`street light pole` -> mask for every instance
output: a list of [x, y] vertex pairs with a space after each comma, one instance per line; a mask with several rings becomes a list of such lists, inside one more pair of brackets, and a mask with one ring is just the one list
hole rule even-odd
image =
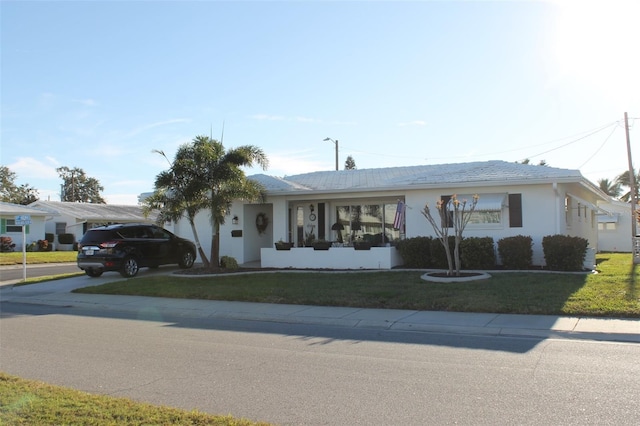
[[338, 145], [338, 140], [335, 140], [331, 138], [328, 137], [323, 140], [325, 141], [330, 141], [334, 143], [335, 145], [335, 166], [337, 172], [339, 169], [339, 161], [338, 150], [339, 152]]

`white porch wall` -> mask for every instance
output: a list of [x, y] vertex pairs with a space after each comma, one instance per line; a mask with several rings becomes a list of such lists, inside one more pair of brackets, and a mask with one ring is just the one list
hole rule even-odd
[[327, 250], [315, 250], [310, 247], [300, 248], [296, 247], [289, 250], [280, 251], [273, 248], [261, 248], [261, 267], [288, 268], [335, 269], [383, 269], [387, 270], [402, 264], [402, 259], [396, 247], [373, 247], [369, 250], [356, 250], [351, 247], [332, 247]]

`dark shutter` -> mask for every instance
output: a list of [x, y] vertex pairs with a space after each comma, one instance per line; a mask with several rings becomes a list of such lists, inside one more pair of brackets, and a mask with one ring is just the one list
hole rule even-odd
[[[450, 228], [453, 227], [453, 213], [449, 207], [449, 202], [453, 196], [447, 195], [441, 196], [443, 212], [446, 212], [446, 215], [441, 216], [441, 223], [442, 227], [446, 227]], [[437, 207], [436, 210], [437, 212]]]
[[518, 228], [523, 226], [522, 213], [522, 199], [521, 194], [509, 194], [509, 226], [512, 228]]
[[326, 236], [325, 233], [326, 229], [325, 222], [325, 203], [318, 203], [317, 215], [318, 225], [318, 239], [323, 240], [324, 240]]

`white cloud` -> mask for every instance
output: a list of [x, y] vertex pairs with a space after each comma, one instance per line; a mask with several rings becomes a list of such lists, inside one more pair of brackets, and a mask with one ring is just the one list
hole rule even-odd
[[93, 99], [88, 98], [86, 99], [74, 99], [73, 102], [79, 103], [85, 106], [92, 107], [96, 106], [99, 104]]
[[55, 169], [59, 167], [59, 163], [51, 157], [46, 157], [46, 162], [30, 157], [19, 157], [16, 162], [8, 165], [7, 166], [10, 170], [16, 173], [22, 180], [31, 178], [40, 179], [58, 178], [58, 174]]
[[154, 128], [171, 124], [180, 123], [190, 122], [190, 119], [180, 118], [175, 119], [171, 119], [163, 121], [153, 123], [146, 125], [141, 126], [134, 129], [128, 133], [123, 136], [125, 137], [131, 137], [143, 132]]
[[329, 170], [334, 168], [333, 163], [323, 162], [316, 160], [316, 153], [309, 150], [304, 151], [288, 152], [282, 152], [268, 155], [269, 163], [269, 169], [265, 171], [258, 167], [253, 168], [246, 170], [247, 175], [260, 174], [264, 173], [273, 176], [280, 176], [280, 177], [305, 173], [321, 170]]
[[38, 101], [38, 106], [41, 108], [46, 109], [50, 109], [54, 105], [56, 98], [54, 94], [52, 93], [47, 92], [40, 94]]
[[272, 115], [264, 114], [256, 114], [249, 117], [258, 120], [278, 121], [285, 120], [285, 117], [281, 116]]
[[103, 197], [108, 204], [115, 205], [138, 205], [138, 196], [141, 194], [103, 194]]
[[309, 123], [318, 123], [323, 122], [320, 120], [311, 118], [301, 117], [295, 117], [295, 121]]

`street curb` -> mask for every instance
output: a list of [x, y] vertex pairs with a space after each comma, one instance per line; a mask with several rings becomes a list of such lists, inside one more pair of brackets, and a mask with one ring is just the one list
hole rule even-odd
[[[486, 321], [480, 326], [411, 322], [410, 318], [417, 314], [431, 314], [431, 312], [407, 311], [406, 315], [393, 319], [348, 318], [352, 316], [364, 315], [368, 310], [347, 307], [342, 316], [321, 316], [308, 314], [316, 310], [326, 310], [322, 307], [289, 305], [251, 304], [246, 305], [277, 309], [283, 306], [292, 312], [283, 314], [264, 312], [250, 312], [219, 307], [207, 306], [208, 301], [180, 300], [185, 307], [175, 307], [176, 300], [141, 296], [106, 296], [110, 302], [105, 303], [107, 299], [99, 302], [91, 301], [94, 295], [74, 294], [72, 299], [69, 294], [51, 294], [38, 297], [18, 297], [10, 299], [12, 303], [107, 310], [113, 312], [138, 313], [141, 319], [161, 320], [164, 315], [185, 318], [202, 318], [310, 325], [318, 325], [344, 328], [378, 330], [401, 332], [440, 333], [500, 337], [511, 337], [545, 339], [555, 338], [559, 339], [593, 341], [604, 341], [624, 343], [640, 343], [640, 333], [583, 331], [516, 327], [504, 327], [490, 325], [501, 315], [497, 314], [486, 314]], [[201, 302], [199, 307], [193, 308], [194, 302]]]

